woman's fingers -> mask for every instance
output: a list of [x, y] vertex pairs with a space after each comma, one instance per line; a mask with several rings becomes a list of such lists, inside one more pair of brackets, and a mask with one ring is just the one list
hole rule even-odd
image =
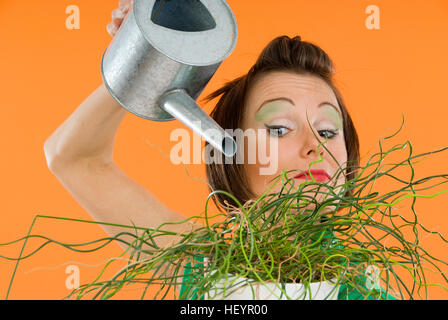
[[118, 29], [114, 23], [110, 22], [107, 26], [107, 32], [113, 37], [114, 37]]
[[114, 9], [112, 12], [112, 21], [108, 26], [108, 31], [113, 37], [120, 27], [125, 16], [125, 14], [119, 9]]
[[132, 7], [133, 3], [133, 0], [119, 0], [119, 7], [113, 10], [112, 13], [112, 21], [107, 25], [107, 29], [108, 33], [112, 36], [115, 36], [116, 33], [120, 27], [124, 19], [129, 12]]
[[132, 6], [133, 4], [133, 0], [119, 0], [119, 9], [121, 10], [126, 14]]
[[112, 11], [112, 22], [116, 23], [121, 24], [122, 21], [125, 16], [125, 13], [119, 9], [117, 8]]

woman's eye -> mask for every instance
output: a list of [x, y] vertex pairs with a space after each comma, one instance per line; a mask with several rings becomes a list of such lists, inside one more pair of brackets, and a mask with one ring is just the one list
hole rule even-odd
[[289, 129], [283, 126], [277, 125], [271, 126], [265, 125], [269, 132], [271, 136], [281, 137], [285, 135], [287, 132], [284, 131], [287, 130], [289, 131]]
[[[268, 129], [271, 136], [280, 137], [282, 137], [288, 133], [291, 130], [286, 127], [279, 125], [275, 125], [271, 126], [265, 125], [267, 129]], [[321, 137], [323, 137], [327, 139], [331, 139], [338, 134], [338, 130], [328, 129], [324, 129], [326, 130], [319, 130], [318, 132]]]
[[338, 130], [326, 129], [328, 130], [320, 130], [318, 131], [319, 135], [325, 138], [331, 139], [332, 138], [338, 133]]

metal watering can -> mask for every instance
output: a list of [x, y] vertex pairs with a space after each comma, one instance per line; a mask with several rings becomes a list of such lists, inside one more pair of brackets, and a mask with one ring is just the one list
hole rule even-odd
[[236, 144], [233, 138], [218, 125], [202, 108], [197, 105], [196, 100], [218, 68], [222, 61], [230, 55], [236, 45], [237, 29], [235, 18], [228, 4], [223, 0], [134, 0], [134, 4], [114, 38], [102, 56], [101, 71], [104, 83], [110, 93], [119, 104], [128, 111], [142, 118], [157, 121], [168, 121], [176, 118], [201, 136], [219, 151], [229, 157], [236, 153]]

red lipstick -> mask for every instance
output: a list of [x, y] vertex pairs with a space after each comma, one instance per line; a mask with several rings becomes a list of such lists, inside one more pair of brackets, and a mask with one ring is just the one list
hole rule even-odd
[[[310, 172], [316, 181], [320, 182], [324, 182], [330, 180], [330, 177], [328, 173], [324, 170], [310, 170], [309, 172]], [[301, 173], [294, 177], [296, 179], [301, 179], [312, 180], [308, 172], [308, 171], [305, 171], [305, 174]]]

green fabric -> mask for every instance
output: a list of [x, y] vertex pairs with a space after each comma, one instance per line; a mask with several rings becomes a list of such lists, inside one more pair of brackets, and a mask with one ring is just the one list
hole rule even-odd
[[[192, 263], [188, 262], [185, 267], [184, 270], [184, 274], [182, 283], [179, 295], [180, 299], [183, 296], [188, 287], [188, 284], [192, 282], [194, 278], [191, 274]], [[195, 256], [195, 260], [200, 261], [194, 265], [196, 269], [197, 268], [203, 267], [203, 257], [201, 255]], [[197, 289], [193, 289], [193, 296], [191, 300], [197, 300]], [[204, 296], [203, 296], [198, 300], [204, 300]], [[181, 299], [184, 300], [186, 299]]]
[[[381, 299], [388, 300], [398, 300], [390, 294], [386, 294], [384, 289], [380, 287], [373, 287], [370, 292], [372, 293], [365, 299], [364, 295], [351, 285], [341, 284], [339, 288], [337, 300], [376, 300], [375, 295], [379, 292], [381, 296]], [[188, 288], [188, 284], [195, 280], [192, 276], [191, 273], [192, 266], [191, 262], [187, 262], [185, 269], [183, 279], [179, 295], [179, 299], [186, 300], [182, 297]], [[331, 239], [331, 246], [336, 246], [336, 248], [342, 248], [342, 245], [337, 245], [338, 242], [333, 232], [329, 233], [324, 234], [323, 238]], [[194, 264], [195, 268], [203, 268], [203, 255], [199, 255], [194, 258], [199, 262]], [[367, 277], [364, 275], [360, 277], [357, 277], [356, 280], [363, 284], [363, 288], [367, 291], [369, 291], [365, 285]], [[193, 289], [193, 295], [191, 300], [197, 300], [197, 289]], [[204, 300], [204, 296], [203, 296], [198, 300]]]

